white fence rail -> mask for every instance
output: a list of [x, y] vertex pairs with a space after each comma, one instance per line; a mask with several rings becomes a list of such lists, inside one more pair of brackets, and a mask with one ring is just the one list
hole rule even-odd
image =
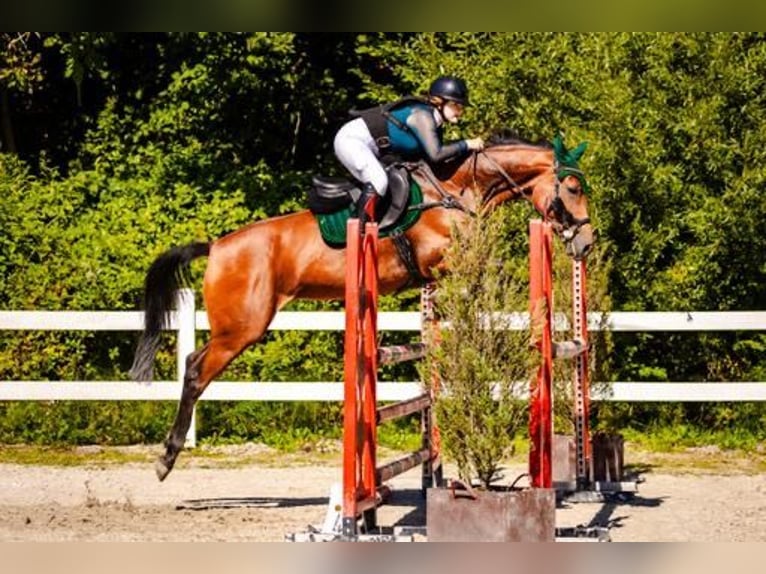
[[[181, 290], [177, 296], [177, 311], [172, 314], [169, 329], [177, 332], [177, 380], [146, 383], [125, 381], [0, 381], [0, 400], [178, 400], [180, 396], [186, 356], [194, 350], [196, 330], [210, 330], [206, 313], [195, 309], [192, 290]], [[612, 312], [602, 327], [615, 332], [747, 331], [766, 331], [766, 311], [753, 312]], [[744, 382], [620, 382], [611, 383], [608, 393], [593, 396], [593, 400], [630, 401], [766, 401], [766, 381]], [[139, 331], [143, 329], [143, 312], [129, 311], [0, 311], [0, 331], [21, 330]], [[232, 382], [214, 381], [206, 391], [201, 400], [254, 401], [289, 401], [298, 400], [339, 401], [343, 399], [342, 382]], [[270, 326], [269, 330], [344, 330], [344, 312], [279, 312]], [[421, 331], [421, 321], [419, 312], [380, 312], [377, 325], [381, 331]], [[421, 394], [418, 382], [379, 382], [378, 397], [382, 401], [403, 400]], [[509, 329], [528, 329], [528, 315], [520, 313], [508, 316]], [[602, 317], [597, 313], [588, 313], [589, 329], [601, 329]], [[557, 328], [565, 325], [567, 317], [561, 316], [557, 318]], [[193, 425], [189, 441], [194, 444]]]

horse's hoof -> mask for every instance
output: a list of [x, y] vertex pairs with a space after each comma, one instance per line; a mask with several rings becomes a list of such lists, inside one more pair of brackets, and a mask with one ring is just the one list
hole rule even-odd
[[170, 472], [173, 466], [168, 466], [161, 458], [156, 461], [155, 466], [155, 471], [158, 478], [161, 483], [164, 480]]

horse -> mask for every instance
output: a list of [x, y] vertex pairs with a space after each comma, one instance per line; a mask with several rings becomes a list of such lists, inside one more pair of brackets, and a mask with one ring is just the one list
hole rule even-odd
[[[197, 242], [169, 249], [154, 261], [147, 272], [144, 289], [145, 326], [138, 343], [131, 373], [133, 380], [150, 381], [161, 332], [168, 321], [175, 290], [189, 282], [189, 265], [193, 259], [208, 256], [203, 283], [204, 302], [210, 325], [210, 340], [188, 355], [182, 391], [174, 421], [164, 443], [165, 452], [157, 460], [155, 468], [158, 479], [163, 481], [172, 469], [184, 443], [195, 404], [211, 381], [238, 355], [261, 339], [278, 310], [294, 299], [343, 299], [345, 286], [345, 248], [331, 247], [322, 240], [316, 218], [308, 209], [255, 222], [208, 243]], [[491, 140], [483, 151], [471, 153], [451, 166], [431, 169], [421, 164], [410, 175], [420, 185], [424, 199], [419, 220], [403, 234], [410, 245], [409, 263], [390, 237], [379, 240], [379, 293], [386, 294], [408, 286], [415, 272], [421, 281], [433, 280], [436, 270], [443, 271], [443, 254], [450, 243], [452, 226], [482, 210], [489, 210], [505, 202], [524, 198], [553, 225], [555, 233], [564, 241], [568, 255], [577, 260], [585, 258], [593, 245], [593, 232], [588, 213], [585, 177], [576, 164], [584, 145], [569, 153], [560, 141], [536, 143], [510, 138]]]

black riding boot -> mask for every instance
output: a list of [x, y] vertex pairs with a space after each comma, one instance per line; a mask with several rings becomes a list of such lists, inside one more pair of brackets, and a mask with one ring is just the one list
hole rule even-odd
[[361, 195], [357, 203], [357, 212], [361, 227], [363, 232], [366, 222], [375, 220], [375, 210], [377, 203], [378, 196], [373, 186], [369, 183], [364, 185]]

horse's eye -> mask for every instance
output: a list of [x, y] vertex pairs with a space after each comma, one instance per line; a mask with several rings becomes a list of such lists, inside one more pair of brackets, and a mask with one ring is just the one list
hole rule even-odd
[[569, 192], [575, 195], [579, 194], [580, 193], [580, 189], [579, 186], [571, 186], [567, 185], [566, 188]]

